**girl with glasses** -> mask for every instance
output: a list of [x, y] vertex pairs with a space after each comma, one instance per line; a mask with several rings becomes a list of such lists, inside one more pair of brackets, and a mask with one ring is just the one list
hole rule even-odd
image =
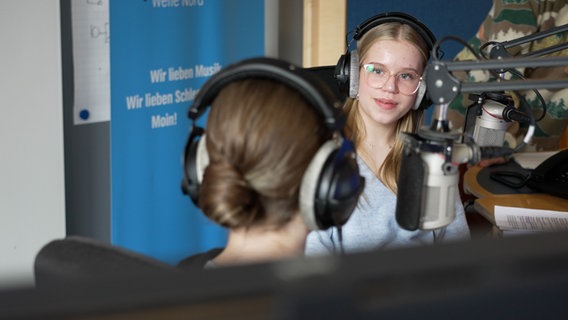
[[428, 244], [441, 241], [469, 239], [470, 233], [460, 199], [456, 197], [456, 219], [446, 227], [430, 231], [421, 230], [407, 231], [398, 225], [395, 218], [398, 185], [397, 184], [403, 148], [402, 132], [416, 132], [420, 124], [424, 112], [425, 86], [422, 77], [435, 39], [428, 38], [423, 35], [432, 33], [414, 17], [399, 13], [400, 19], [391, 19], [390, 14], [379, 15], [377, 19], [386, 19], [383, 23], [371, 22], [372, 27], [366, 22], [357, 30], [367, 29], [362, 36], [353, 38], [357, 40], [357, 50], [352, 51], [350, 59], [351, 81], [349, 97], [343, 107], [347, 115], [347, 135], [355, 144], [361, 175], [365, 177], [365, 188], [357, 206], [350, 219], [343, 227], [340, 234], [333, 228], [323, 231], [313, 232], [309, 235], [306, 248], [306, 254], [311, 255], [343, 251], [347, 253], [366, 250]]

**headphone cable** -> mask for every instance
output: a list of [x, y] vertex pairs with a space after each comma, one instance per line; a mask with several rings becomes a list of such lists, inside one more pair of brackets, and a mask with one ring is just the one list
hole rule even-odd
[[338, 232], [338, 237], [340, 252], [341, 255], [345, 255], [345, 253], [343, 243], [342, 228], [339, 226], [336, 228]]

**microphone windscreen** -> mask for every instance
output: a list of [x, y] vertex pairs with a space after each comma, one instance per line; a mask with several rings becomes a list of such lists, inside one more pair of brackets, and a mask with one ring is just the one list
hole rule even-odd
[[408, 152], [404, 152], [401, 162], [400, 172], [398, 178], [398, 191], [396, 209], [396, 220], [401, 228], [412, 231], [419, 228], [422, 208], [422, 202], [424, 179], [425, 171], [423, 161], [420, 154], [407, 150]]

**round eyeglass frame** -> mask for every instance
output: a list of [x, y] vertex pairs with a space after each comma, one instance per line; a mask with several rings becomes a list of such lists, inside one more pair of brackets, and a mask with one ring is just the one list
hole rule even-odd
[[[368, 85], [374, 88], [381, 89], [383, 88], [393, 74], [391, 72], [386, 66], [380, 64], [386, 72], [388, 76], [385, 78], [381, 84], [372, 83], [369, 76], [374, 70], [377, 64], [371, 63], [366, 63], [368, 64], [363, 64], [359, 67], [365, 69], [365, 79]], [[408, 93], [400, 90], [401, 86], [399, 84], [400, 75], [404, 73], [409, 73], [407, 72], [403, 72], [394, 74], [395, 78], [395, 83], [398, 90], [401, 94], [406, 95], [411, 95], [415, 94], [418, 90], [422, 81], [423, 81], [423, 77], [415, 73], [414, 74], [419, 77], [417, 84], [415, 89]], [[372, 67], [372, 71], [369, 71], [368, 67]]]

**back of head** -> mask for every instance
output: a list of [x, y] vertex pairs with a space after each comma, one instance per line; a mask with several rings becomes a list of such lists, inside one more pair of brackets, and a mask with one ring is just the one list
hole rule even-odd
[[229, 228], [244, 227], [260, 222], [278, 226], [290, 220], [298, 210], [299, 191], [303, 175], [317, 150], [330, 137], [330, 132], [325, 127], [323, 120], [300, 94], [288, 86], [276, 81], [256, 78], [251, 78], [233, 82], [221, 90], [214, 101], [208, 118], [206, 144], [210, 162], [205, 171], [199, 199], [199, 205], [207, 216], [219, 224]]
[[[260, 221], [277, 226], [289, 221], [298, 210], [306, 226], [312, 230], [344, 225], [351, 214], [364, 187], [364, 179], [360, 176], [351, 141], [343, 136], [345, 120], [343, 112], [339, 109], [340, 103], [325, 83], [302, 68], [281, 60], [263, 57], [244, 60], [226, 67], [206, 82], [197, 95], [188, 113], [193, 122], [184, 153], [182, 191], [212, 219], [223, 226], [231, 228], [250, 226]], [[210, 105], [211, 109], [207, 131], [194, 122], [204, 114]]]

